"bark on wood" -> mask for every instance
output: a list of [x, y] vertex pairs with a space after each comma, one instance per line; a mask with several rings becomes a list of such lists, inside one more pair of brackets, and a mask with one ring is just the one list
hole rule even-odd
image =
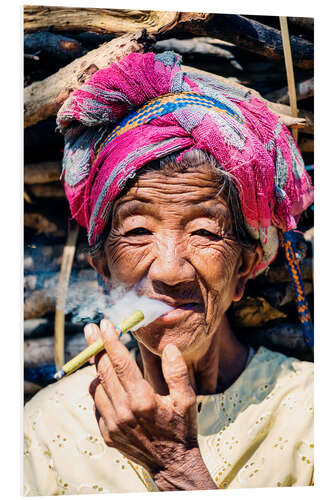
[[24, 126], [27, 127], [56, 114], [65, 100], [68, 98], [71, 93], [88, 79], [90, 75], [100, 69], [108, 66], [112, 63], [122, 58], [130, 52], [144, 52], [151, 46], [154, 40], [149, 35], [143, 30], [137, 33], [122, 36], [88, 53], [84, 56], [77, 59], [54, 74], [39, 82], [35, 82], [24, 89]]
[[59, 180], [61, 173], [61, 162], [43, 162], [39, 163], [27, 164], [24, 167], [24, 184], [37, 184], [54, 182]]
[[[275, 61], [284, 61], [282, 40], [280, 31], [251, 19], [237, 15], [213, 14], [193, 25], [182, 22], [181, 16], [174, 28], [168, 32], [169, 36], [183, 37], [185, 32], [197, 35], [215, 37], [235, 44], [240, 48], [247, 50]], [[294, 65], [303, 69], [313, 69], [313, 64], [314, 48], [312, 43], [304, 40], [297, 36], [291, 35], [290, 40]]]
[[[310, 79], [300, 82], [296, 84], [296, 96], [298, 101], [314, 96], [314, 78], [310, 78]], [[265, 94], [264, 97], [269, 100], [272, 101], [285, 104], [289, 104], [289, 94], [288, 87], [284, 87], [276, 91]]]
[[[24, 27], [26, 33], [51, 27], [56, 31], [91, 31], [107, 33], [117, 36], [127, 33], [132, 33], [142, 28], [146, 28], [149, 33], [156, 35], [160, 40], [161, 37], [168, 38], [176, 36], [182, 38], [187, 34], [215, 37], [233, 43], [242, 48], [275, 60], [283, 61], [283, 51], [280, 31], [245, 17], [236, 15], [147, 11], [138, 11], [103, 9], [77, 9], [57, 7], [45, 7], [25, 6], [24, 13]], [[294, 64], [304, 69], [313, 68], [313, 44], [295, 36], [290, 37]]]
[[60, 60], [66, 63], [74, 59], [83, 55], [83, 49], [81, 45], [77, 40], [57, 34], [54, 34], [49, 32], [41, 31], [43, 32], [28, 34], [24, 36], [24, 48], [25, 54], [36, 54], [54, 58], [55, 59]]
[[126, 33], [134, 33], [142, 29], [155, 34], [166, 31], [175, 25], [180, 15], [178, 12], [147, 11], [119, 9], [106, 9], [58, 7], [50, 7], [24, 6], [24, 29], [26, 33], [42, 30], [48, 30], [51, 26], [53, 31], [93, 31], [99, 33], [107, 33], [116, 36], [120, 36]]
[[181, 40], [174, 38], [158, 41], [155, 45], [155, 51], [162, 52], [167, 50], [171, 50], [183, 55], [192, 54], [190, 55], [212, 56], [229, 61], [232, 66], [241, 71], [243, 70], [242, 66], [236, 61], [234, 54], [228, 50], [215, 45], [205, 40], [209, 38], [204, 39], [199, 37], [196, 38]]

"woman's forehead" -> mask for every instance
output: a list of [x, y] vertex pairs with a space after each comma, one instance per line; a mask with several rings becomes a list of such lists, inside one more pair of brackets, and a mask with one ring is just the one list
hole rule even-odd
[[220, 188], [216, 173], [212, 171], [211, 167], [205, 164], [193, 168], [189, 168], [184, 172], [174, 171], [174, 172], [159, 170], [150, 170], [143, 173], [136, 178], [134, 183], [124, 194], [120, 196], [114, 205], [122, 204], [130, 200], [137, 200], [143, 203], [151, 203], [153, 198], [160, 197], [162, 202], [164, 197], [166, 201], [175, 197], [175, 201], [180, 203], [186, 198], [193, 198], [193, 201], [199, 202], [213, 199], [218, 195]]
[[206, 217], [215, 218], [226, 217], [228, 213], [227, 205], [219, 194], [219, 186], [217, 181], [212, 174], [209, 169], [204, 167], [182, 173], [176, 172], [172, 175], [166, 175], [161, 171], [149, 171], [138, 177], [134, 185], [122, 196], [118, 198], [114, 205], [113, 215], [118, 219], [128, 216], [140, 214], [157, 215], [165, 210], [180, 214], [185, 213], [193, 217]]

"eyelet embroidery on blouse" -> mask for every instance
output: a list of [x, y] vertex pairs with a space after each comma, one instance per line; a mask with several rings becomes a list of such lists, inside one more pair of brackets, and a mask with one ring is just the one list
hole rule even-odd
[[42, 412], [41, 408], [36, 408], [27, 414], [27, 418], [30, 422], [32, 430], [36, 431], [36, 426], [38, 421], [42, 414]]
[[63, 392], [56, 390], [55, 389], [54, 393], [51, 393], [51, 395], [48, 399], [48, 400], [53, 402], [57, 404], [62, 404], [65, 395]]
[[314, 446], [313, 442], [307, 441], [308, 440], [303, 440], [299, 445], [297, 449], [297, 454], [303, 463], [309, 465], [309, 466], [313, 466], [313, 450]]
[[[211, 396], [198, 396], [198, 400], [201, 404], [201, 410], [198, 414], [199, 440], [201, 450], [212, 477], [219, 488], [223, 489], [244, 486], [271, 486], [301, 484], [303, 480], [310, 484], [312, 476], [313, 441], [301, 440], [306, 434], [299, 434], [298, 448], [295, 434], [287, 433], [288, 428], [269, 434], [270, 426], [275, 429], [275, 418], [290, 419], [291, 406], [302, 409], [304, 417], [310, 420], [314, 409], [307, 392], [307, 400], [301, 399], [302, 393], [294, 390], [297, 383], [296, 371], [301, 365], [300, 375], [308, 377], [299, 381], [309, 380], [310, 368], [283, 357], [278, 353], [271, 355], [268, 351], [260, 348], [252, 363], [247, 376], [251, 387], [249, 392], [247, 380], [236, 383], [223, 394]], [[45, 393], [46, 398], [36, 400], [35, 406], [27, 407], [28, 438], [25, 443], [25, 457], [27, 461], [45, 458], [44, 469], [52, 472], [51, 494], [107, 493], [109, 483], [102, 473], [99, 479], [84, 477], [86, 482], [82, 484], [71, 481], [71, 472], [64, 467], [62, 460], [67, 446], [76, 447], [86, 462], [106, 455], [105, 460], [117, 477], [128, 477], [129, 491], [131, 483], [134, 491], [140, 489], [139, 480], [147, 491], [158, 491], [154, 482], [145, 469], [118, 453], [111, 452], [100, 435], [92, 413], [93, 402], [87, 388], [90, 378], [86, 376], [75, 386], [83, 389], [73, 391], [68, 378], [66, 386], [54, 387]], [[63, 430], [68, 427], [59, 427], [60, 432], [54, 431], [53, 435], [43, 438], [54, 409], [59, 417], [60, 405], [60, 397], [64, 398], [64, 408], [74, 415], [82, 425], [83, 434], [78, 436], [76, 432], [64, 434]], [[299, 462], [300, 477], [295, 478], [288, 474], [288, 465], [295, 462]], [[34, 480], [31, 485], [27, 484], [25, 490], [29, 496], [44, 494], [35, 490]], [[269, 459], [264, 465], [264, 456], [268, 457], [266, 434], [269, 438]], [[281, 467], [273, 469], [279, 459]], [[261, 407], [262, 401], [273, 400]], [[48, 395], [52, 404], [48, 405], [46, 401]], [[243, 455], [254, 446], [249, 455]], [[53, 461], [53, 455], [56, 459], [56, 470]], [[295, 378], [295, 382], [289, 382], [289, 378]], [[286, 383], [290, 390], [286, 392]], [[267, 358], [272, 365], [267, 364]], [[49, 429], [57, 428], [52, 425]], [[40, 437], [42, 445], [38, 442]]]
[[245, 481], [250, 481], [256, 478], [256, 476], [265, 462], [265, 458], [261, 456], [262, 457], [259, 457], [253, 456], [250, 462], [243, 466], [240, 471], [239, 471], [237, 476], [240, 484], [244, 484]]
[[51, 439], [51, 443], [53, 443], [53, 445], [58, 447], [59, 448], [66, 447], [66, 446], [68, 443], [68, 437], [65, 436], [58, 433]]
[[81, 413], [82, 413], [89, 416], [89, 412], [93, 411], [93, 400], [89, 393], [88, 392], [84, 394], [78, 399], [73, 400], [72, 403], [74, 407], [79, 409]]
[[76, 446], [79, 452], [89, 458], [94, 459], [100, 458], [106, 451], [106, 447], [104, 442], [101, 437], [96, 435], [88, 434], [81, 438], [78, 442]]
[[281, 436], [279, 436], [275, 443], [274, 442], [273, 447], [277, 449], [282, 451], [283, 450], [288, 446], [288, 439], [283, 439], [283, 437]]
[[272, 413], [270, 412], [265, 412], [260, 416], [258, 417], [253, 426], [249, 428], [248, 432], [248, 436], [252, 438], [256, 437], [261, 439], [268, 434], [269, 431], [272, 425], [271, 419], [272, 417]]

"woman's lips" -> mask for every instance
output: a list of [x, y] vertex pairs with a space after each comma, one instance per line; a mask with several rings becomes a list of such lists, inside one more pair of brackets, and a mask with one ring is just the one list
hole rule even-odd
[[164, 324], [178, 321], [185, 318], [193, 312], [202, 312], [203, 308], [201, 304], [195, 303], [189, 303], [180, 305], [173, 308], [172, 310], [165, 313], [155, 321], [160, 321]]

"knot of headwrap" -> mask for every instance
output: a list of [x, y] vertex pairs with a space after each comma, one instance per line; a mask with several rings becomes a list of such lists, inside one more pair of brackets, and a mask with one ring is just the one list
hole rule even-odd
[[287, 231], [295, 228], [300, 214], [313, 202], [313, 188], [298, 149], [289, 131], [264, 103], [241, 89], [230, 86], [215, 78], [181, 71], [180, 57], [170, 51], [159, 55], [152, 53], [141, 54], [133, 53], [107, 68], [98, 71], [65, 102], [58, 114], [58, 125], [65, 138], [62, 178], [73, 217], [88, 230], [89, 247], [97, 248], [101, 245], [111, 212], [113, 202], [121, 192], [127, 180], [135, 176], [137, 171], [149, 162], [174, 152], [195, 149], [205, 150], [212, 154], [224, 170], [231, 172], [236, 180], [244, 219], [251, 236], [260, 241], [265, 255], [255, 271], [260, 272], [275, 258], [279, 245], [278, 230]]

